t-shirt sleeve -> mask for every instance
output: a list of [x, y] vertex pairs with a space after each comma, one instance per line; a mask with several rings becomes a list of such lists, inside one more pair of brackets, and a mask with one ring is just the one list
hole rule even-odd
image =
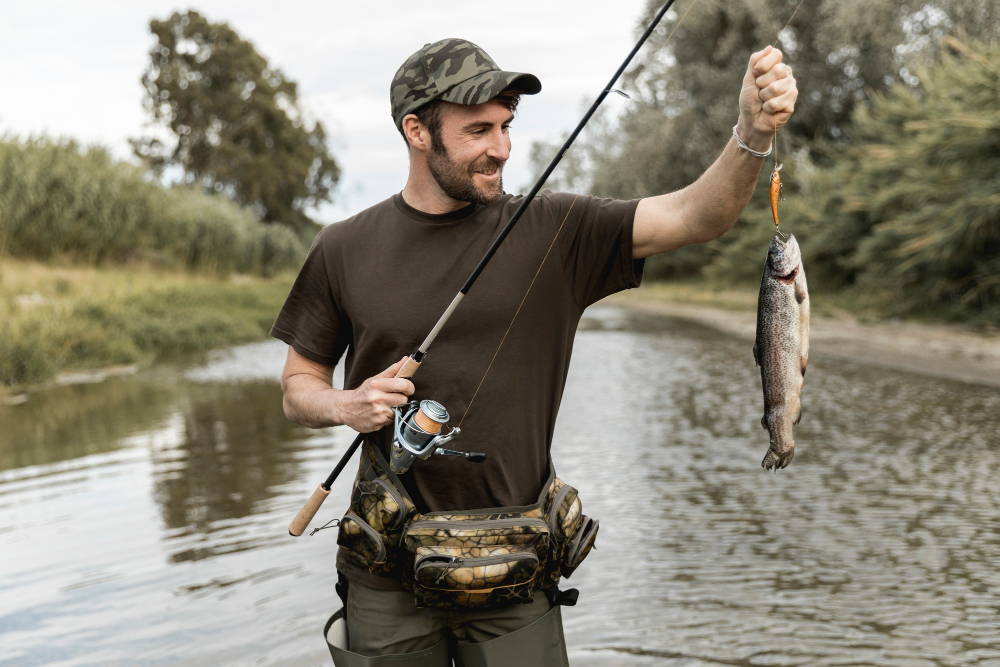
[[352, 341], [351, 324], [338, 305], [323, 243], [322, 232], [315, 240], [283, 306], [269, 334], [285, 342], [301, 355], [315, 362], [330, 366], [335, 366]]
[[559, 236], [559, 246], [569, 287], [578, 305], [584, 308], [613, 293], [638, 286], [641, 282], [644, 259], [632, 260], [632, 235], [634, 218], [639, 199], [626, 201], [560, 193], [550, 195], [556, 227], [562, 226]]

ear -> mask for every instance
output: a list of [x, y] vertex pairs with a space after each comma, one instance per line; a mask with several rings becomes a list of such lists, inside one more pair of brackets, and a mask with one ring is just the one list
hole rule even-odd
[[402, 129], [405, 138], [412, 148], [423, 151], [431, 150], [431, 140], [430, 133], [415, 114], [409, 114], [402, 120]]

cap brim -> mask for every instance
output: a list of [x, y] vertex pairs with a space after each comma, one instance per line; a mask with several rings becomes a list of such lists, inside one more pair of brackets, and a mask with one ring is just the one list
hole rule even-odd
[[538, 78], [532, 74], [501, 71], [491, 71], [479, 74], [453, 86], [438, 98], [442, 100], [463, 105], [475, 105], [487, 102], [503, 92], [511, 90], [524, 94], [531, 95], [536, 94], [541, 91], [541, 84]]

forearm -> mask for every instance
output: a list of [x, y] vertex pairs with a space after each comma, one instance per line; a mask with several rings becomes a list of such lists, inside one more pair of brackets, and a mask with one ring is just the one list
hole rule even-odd
[[[688, 245], [707, 242], [723, 235], [737, 220], [751, 197], [765, 159], [756, 157], [739, 147], [732, 137], [718, 158], [695, 182], [679, 191], [641, 200], [637, 209], [633, 239], [633, 255], [636, 259], [671, 251]], [[741, 137], [755, 150], [764, 152], [768, 144], [767, 138], [755, 136], [749, 128], [744, 129], [741, 122]]]
[[[683, 221], [692, 243], [702, 243], [718, 238], [727, 232], [740, 216], [752, 196], [766, 158], [756, 157], [738, 146], [735, 138], [731, 138], [720, 156], [698, 180], [686, 188], [682, 211]], [[762, 152], [767, 151], [768, 141], [761, 146], [760, 137], [754, 137], [748, 127], [740, 127], [741, 138], [753, 149]]]
[[308, 428], [320, 428], [345, 424], [340, 408], [344, 401], [347, 391], [334, 388], [320, 378], [305, 374], [288, 377], [284, 383], [283, 407], [286, 416], [290, 421]]

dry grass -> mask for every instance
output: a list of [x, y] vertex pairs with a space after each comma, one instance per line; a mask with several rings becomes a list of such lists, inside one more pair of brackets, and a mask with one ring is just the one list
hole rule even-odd
[[166, 353], [197, 350], [264, 337], [291, 285], [294, 276], [288, 273], [273, 277], [195, 275], [140, 266], [99, 268], [67, 265], [58, 266], [0, 257], [0, 386], [14, 386], [44, 381], [64, 370], [146, 362]]

